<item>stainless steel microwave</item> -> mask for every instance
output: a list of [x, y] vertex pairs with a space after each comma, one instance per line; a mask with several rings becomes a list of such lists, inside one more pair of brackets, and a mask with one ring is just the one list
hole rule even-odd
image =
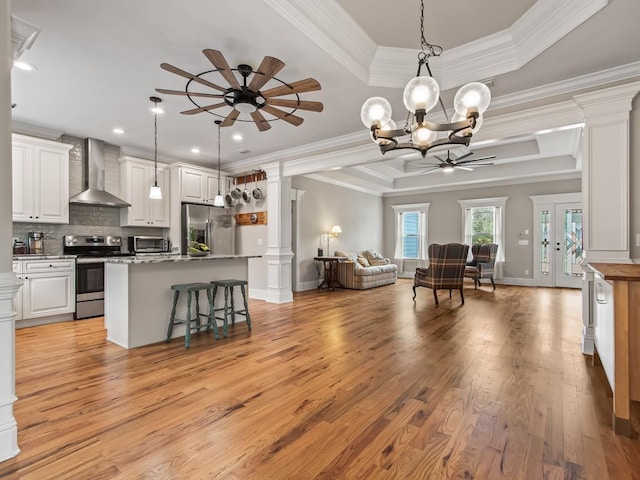
[[170, 252], [170, 241], [168, 237], [146, 236], [130, 236], [128, 239], [128, 248], [130, 252], [137, 253], [159, 253]]

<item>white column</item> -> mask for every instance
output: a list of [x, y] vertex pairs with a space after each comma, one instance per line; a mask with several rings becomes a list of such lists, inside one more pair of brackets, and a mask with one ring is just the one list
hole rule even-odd
[[[640, 90], [640, 82], [636, 82], [575, 96], [574, 99], [582, 110], [585, 122], [582, 153], [583, 233], [583, 242], [586, 255], [586, 262], [630, 263], [630, 154], [630, 114], [633, 99]], [[592, 318], [593, 298], [593, 274], [586, 273], [583, 283], [583, 317], [582, 352], [591, 355], [594, 351], [594, 328]]]
[[0, 309], [0, 462], [15, 456], [19, 453], [17, 441], [17, 426], [13, 413], [13, 404], [16, 400], [15, 391], [15, 315], [12, 302], [20, 284], [12, 269], [12, 253], [10, 248], [12, 235], [12, 227], [11, 122], [11, 72], [12, 60], [10, 36], [11, 29], [9, 0], [0, 0], [0, 63], [0, 247]]
[[289, 177], [283, 176], [281, 162], [277, 162], [262, 166], [267, 175], [267, 250], [264, 255], [267, 266], [267, 290], [266, 301], [273, 303], [284, 303], [293, 301], [292, 284], [292, 263], [293, 253], [291, 247], [291, 182]]

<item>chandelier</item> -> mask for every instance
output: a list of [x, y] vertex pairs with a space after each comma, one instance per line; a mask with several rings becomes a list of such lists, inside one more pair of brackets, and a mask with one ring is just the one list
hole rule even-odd
[[[407, 148], [417, 150], [425, 157], [430, 148], [445, 145], [461, 145], [468, 146], [474, 133], [478, 131], [482, 123], [482, 115], [487, 109], [491, 99], [489, 88], [484, 83], [474, 82], [461, 86], [454, 98], [455, 113], [450, 121], [440, 97], [440, 87], [432, 75], [429, 65], [429, 58], [440, 56], [443, 50], [441, 46], [431, 44], [426, 41], [424, 31], [424, 1], [421, 0], [420, 21], [420, 38], [421, 50], [418, 54], [418, 68], [416, 77], [409, 81], [404, 89], [403, 100], [408, 112], [405, 127], [398, 129], [391, 117], [392, 111], [390, 103], [384, 97], [371, 97], [363, 105], [361, 111], [361, 119], [365, 126], [370, 129], [373, 141], [379, 145], [380, 150], [383, 154], [388, 151]], [[437, 123], [427, 120], [426, 114], [439, 103], [444, 113], [446, 123]], [[423, 67], [427, 69], [428, 75], [420, 75]], [[438, 132], [447, 132], [445, 136], [438, 137]], [[408, 139], [401, 141], [407, 135]]]

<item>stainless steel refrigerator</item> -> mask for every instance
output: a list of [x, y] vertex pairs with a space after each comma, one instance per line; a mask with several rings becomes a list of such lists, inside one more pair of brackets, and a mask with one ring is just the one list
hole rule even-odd
[[189, 204], [182, 204], [182, 231], [181, 235], [182, 239], [181, 252], [186, 255], [189, 242], [190, 231], [195, 238], [197, 242], [206, 244], [210, 249], [212, 254], [235, 254], [235, 220], [234, 216], [229, 208], [222, 208], [203, 205]]

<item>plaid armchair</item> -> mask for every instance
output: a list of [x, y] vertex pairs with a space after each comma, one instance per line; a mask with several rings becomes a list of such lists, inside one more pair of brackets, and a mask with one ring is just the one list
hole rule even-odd
[[435, 244], [431, 244], [428, 249], [430, 264], [429, 268], [417, 268], [414, 279], [413, 292], [413, 299], [415, 302], [416, 292], [416, 287], [432, 288], [436, 305], [438, 305], [437, 289], [445, 289], [449, 290], [449, 296], [451, 299], [451, 290], [456, 289], [460, 290], [461, 303], [464, 304], [463, 288], [465, 268], [466, 264], [469, 246], [456, 243], [450, 243], [445, 245]]
[[480, 279], [485, 278], [489, 278], [495, 291], [495, 284], [493, 279], [496, 256], [498, 248], [498, 244], [476, 244], [471, 247], [473, 257], [472, 261], [468, 263], [465, 269], [464, 276], [474, 280], [474, 288], [477, 289], [480, 284]]

